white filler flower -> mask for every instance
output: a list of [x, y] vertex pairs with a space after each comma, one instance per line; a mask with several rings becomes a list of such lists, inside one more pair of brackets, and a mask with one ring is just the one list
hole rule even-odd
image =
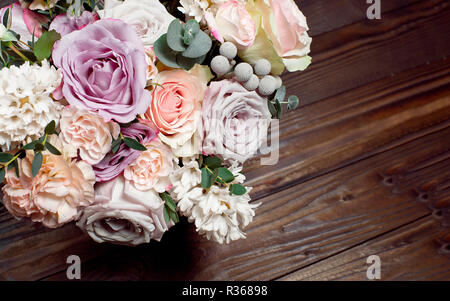
[[27, 62], [19, 67], [15, 66], [7, 68], [0, 69], [0, 148], [4, 151], [8, 151], [16, 147], [28, 138], [37, 139], [43, 134], [45, 127], [50, 121], [54, 120], [58, 123], [62, 106], [51, 98], [50, 95], [60, 84], [62, 77], [61, 73], [51, 66], [48, 61], [44, 60], [41, 66]]
[[[173, 184], [172, 194], [178, 202], [178, 208], [181, 214], [188, 217], [189, 222], [195, 223], [198, 232], [209, 240], [215, 241], [221, 244], [244, 238], [246, 237], [242, 230], [252, 221], [255, 214], [254, 210], [260, 204], [250, 204], [250, 197], [248, 194], [252, 188], [247, 187], [247, 193], [241, 196], [231, 195], [228, 189], [214, 185], [207, 192], [199, 185], [201, 178], [201, 172], [196, 161], [187, 162], [183, 167], [177, 170], [172, 178]], [[242, 183], [245, 177], [237, 175], [234, 183]], [[234, 173], [240, 171], [240, 168], [233, 166], [231, 169]]]

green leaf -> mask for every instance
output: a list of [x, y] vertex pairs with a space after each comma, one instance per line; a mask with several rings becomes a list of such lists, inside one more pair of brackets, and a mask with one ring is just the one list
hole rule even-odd
[[177, 223], [179, 222], [179, 218], [177, 213], [172, 211], [169, 211], [169, 215], [171, 220], [175, 222], [173, 223]]
[[54, 30], [44, 32], [41, 36], [36, 42], [34, 46], [33, 52], [37, 59], [41, 61], [42, 60], [47, 59], [51, 56], [53, 47], [55, 42], [61, 38], [60, 34]]
[[195, 36], [195, 37], [192, 42], [186, 50], [182, 52], [182, 55], [187, 58], [198, 58], [202, 56], [207, 54], [210, 50], [212, 46], [212, 42], [211, 38], [207, 34], [202, 31], [199, 31]]
[[185, 25], [185, 32], [189, 32], [195, 35], [200, 31], [200, 26], [198, 22], [194, 19], [190, 19], [192, 20], [187, 21]]
[[0, 171], [0, 184], [3, 183], [3, 182], [5, 178], [6, 173], [5, 168], [1, 168]]
[[268, 106], [270, 114], [271, 112], [272, 118], [275, 118], [277, 115], [277, 110], [275, 106], [272, 101], [268, 101]]
[[211, 169], [215, 169], [221, 167], [222, 165], [222, 160], [218, 157], [207, 157], [205, 160], [205, 164]]
[[293, 95], [291, 95], [290, 97], [289, 95], [288, 102], [288, 107], [287, 105], [288, 110], [295, 110], [299, 105], [299, 98], [297, 96]]
[[283, 102], [286, 96], [286, 88], [285, 86], [281, 86], [276, 92], [275, 97], [274, 95], [274, 100], [278, 100], [279, 102]]
[[0, 162], [2, 163], [6, 163], [12, 160], [13, 159], [13, 155], [12, 155], [8, 153], [0, 153]]
[[174, 19], [170, 24], [168, 28], [167, 35], [167, 44], [173, 51], [180, 52], [186, 50], [186, 47], [183, 40], [184, 30], [179, 20], [178, 19]]
[[32, 164], [32, 176], [34, 177], [38, 174], [43, 162], [43, 156], [41, 152], [37, 152], [34, 157]]
[[188, 71], [189, 70], [194, 67], [194, 66], [197, 62], [197, 59], [183, 57], [182, 53], [178, 53], [178, 54], [176, 57], [176, 61], [179, 66], [179, 68], [182, 68]]
[[20, 176], [19, 169], [19, 165], [17, 160], [15, 160], [12, 165], [13, 167], [14, 165], [16, 175], [19, 179]]
[[275, 100], [275, 107], [277, 111], [277, 119], [281, 119], [283, 111], [281, 104], [278, 100]]
[[168, 210], [166, 204], [164, 207], [164, 214], [166, 223], [168, 223], [170, 220], [170, 218]]
[[174, 51], [168, 46], [167, 41], [167, 34], [163, 34], [154, 44], [154, 48], [153, 49], [157, 58], [165, 65], [172, 68], [180, 68], [180, 67], [177, 62], [177, 52]]
[[14, 42], [18, 41], [18, 39], [16, 35], [10, 30], [6, 30], [8, 31], [5, 31], [1, 38], [0, 36], [2, 42]]
[[56, 128], [56, 124], [54, 120], [52, 120], [45, 128], [44, 132], [46, 133], [44, 134], [50, 135], [54, 134]]
[[227, 183], [228, 183], [232, 182], [235, 178], [233, 174], [226, 168], [225, 167], [222, 167], [218, 168], [218, 177], [222, 178], [221, 179]]
[[170, 210], [176, 212], [176, 207], [177, 207], [175, 203], [168, 193], [166, 192], [165, 192], [161, 194], [161, 196]]
[[115, 140], [114, 139], [111, 146], [113, 154], [114, 152], [115, 154], [118, 150], [121, 144], [122, 140], [119, 138]]
[[38, 152], [41, 151], [42, 151], [46, 148], [44, 146], [41, 142], [37, 142], [39, 143], [36, 143], [34, 150]]
[[212, 179], [211, 175], [207, 170], [206, 168], [202, 168], [201, 171], [201, 186], [206, 189], [208, 189], [211, 187], [212, 183]]
[[62, 155], [60, 151], [55, 147], [47, 141], [45, 145], [49, 152], [55, 155], [59, 155], [58, 156]]
[[140, 151], [146, 151], [147, 149], [146, 147], [141, 144], [136, 140], [128, 137], [125, 137], [123, 140], [124, 142], [129, 148]]
[[245, 187], [239, 184], [232, 184], [230, 188], [231, 193], [235, 195], [242, 195], [246, 193], [247, 191]]
[[2, 23], [5, 27], [8, 27], [8, 23], [9, 13], [10, 8], [7, 8], [4, 13]]

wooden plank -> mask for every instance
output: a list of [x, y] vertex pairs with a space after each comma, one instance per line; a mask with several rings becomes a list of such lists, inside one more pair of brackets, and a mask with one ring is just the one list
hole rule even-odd
[[[120, 249], [113, 255], [83, 264], [83, 279], [124, 279], [122, 267], [129, 266], [134, 279], [148, 280], [161, 279], [184, 280], [267, 280], [277, 278], [331, 256], [408, 223], [430, 215], [430, 211], [423, 203], [416, 201], [415, 187], [399, 192], [393, 192], [382, 175], [400, 166], [407, 171], [421, 162], [435, 162], [438, 157], [445, 163], [450, 155], [450, 141], [442, 138], [450, 135], [450, 127], [438, 132], [425, 136], [372, 157], [260, 199], [262, 205], [257, 212], [257, 217], [247, 230], [247, 239], [225, 246], [205, 241], [195, 236], [193, 227], [179, 227], [167, 236], [161, 245], [145, 246], [135, 249]], [[439, 164], [428, 164], [430, 168], [418, 171], [417, 175], [427, 181], [431, 178], [438, 180], [448, 177], [450, 171], [441, 169]], [[63, 272], [48, 278], [52, 280], [62, 280], [66, 276]]]
[[305, 280], [367, 280], [366, 272], [369, 266], [366, 262], [369, 255], [379, 255], [381, 262], [381, 280], [418, 280], [427, 281], [432, 280], [439, 281], [450, 281], [450, 250], [440, 248], [442, 238], [447, 236], [449, 232], [441, 228], [438, 222], [433, 217], [428, 216], [417, 221], [381, 236], [377, 238], [313, 265], [281, 278], [280, 280], [296, 281]]
[[[281, 159], [275, 171], [273, 167], [258, 167], [260, 162], [252, 161], [247, 167], [250, 183], [255, 186], [253, 197], [262, 201], [263, 205], [249, 231], [249, 240], [222, 247], [198, 238], [193, 227], [181, 224], [167, 234], [161, 242], [135, 248], [127, 248], [94, 244], [72, 225], [55, 230], [36, 229], [28, 224], [15, 220], [4, 211], [0, 211], [0, 279], [39, 279], [55, 273], [51, 279], [65, 279], [65, 258], [74, 253], [82, 257], [85, 279], [117, 279], [121, 277], [135, 279], [274, 279], [357, 244], [430, 213], [424, 204], [410, 202], [415, 196], [410, 192], [392, 194], [381, 182], [376, 172], [401, 158], [408, 164], [431, 158], [448, 147], [449, 91], [449, 7], [446, 1], [428, 1], [403, 1], [407, 9], [395, 0], [381, 21], [368, 21], [357, 13], [343, 21], [336, 21], [336, 27], [322, 27], [313, 44], [314, 62], [308, 72], [283, 77], [290, 93], [299, 95], [303, 101], [303, 108], [287, 115], [282, 123], [280, 147]], [[303, 1], [318, 10], [314, 19], [320, 18], [332, 21], [335, 16], [329, 5], [319, 1]], [[335, 1], [343, 4], [340, 9], [346, 16], [351, 5], [363, 5], [352, 1]], [[107, 252], [111, 255], [94, 261], [90, 260]]]

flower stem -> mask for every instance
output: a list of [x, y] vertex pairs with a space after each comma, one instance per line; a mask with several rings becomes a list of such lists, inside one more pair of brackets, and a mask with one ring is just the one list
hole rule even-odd
[[24, 60], [27, 61], [31, 61], [23, 54], [11, 43], [9, 46], [10, 49], [12, 50], [20, 57]]

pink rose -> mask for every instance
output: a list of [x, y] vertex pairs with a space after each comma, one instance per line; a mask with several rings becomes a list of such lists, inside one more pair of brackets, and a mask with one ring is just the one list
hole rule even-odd
[[267, 99], [260, 96], [254, 91], [249, 91], [236, 81], [224, 80], [211, 83], [205, 95], [202, 110], [202, 127], [199, 131], [203, 144], [202, 152], [211, 155], [219, 155], [231, 163], [235, 162], [242, 163], [256, 154], [257, 150], [267, 138], [268, 128], [271, 121], [271, 115], [268, 108]]
[[73, 146], [78, 149], [81, 159], [92, 165], [99, 163], [111, 149], [112, 139], [117, 139], [120, 131], [120, 127], [117, 123], [111, 122], [107, 122], [100, 116], [98, 114], [83, 110], [78, 109], [72, 106], [68, 106], [63, 111], [61, 115], [60, 124], [61, 129], [60, 136], [65, 143]]
[[137, 114], [144, 114], [151, 101], [151, 93], [145, 89], [147, 73], [147, 62], [143, 43], [132, 27], [121, 20], [103, 19], [64, 36], [54, 46], [52, 57], [55, 65], [63, 71], [62, 94], [70, 104], [79, 108], [97, 111], [107, 121], [113, 119], [120, 123], [126, 123], [135, 119]]
[[138, 158], [125, 169], [124, 174], [125, 179], [131, 182], [137, 190], [146, 191], [152, 189], [160, 193], [167, 191], [171, 183], [169, 177], [173, 169], [173, 159], [171, 150], [157, 139], [156, 139], [146, 144], [147, 151], [142, 152]]
[[159, 241], [167, 230], [175, 224], [171, 221], [166, 223], [164, 215], [164, 203], [157, 193], [153, 190], [141, 191], [136, 189], [129, 181], [125, 180], [123, 176], [119, 176], [114, 180], [96, 185], [95, 203], [82, 211], [77, 225], [83, 230], [95, 241], [100, 243], [105, 242], [135, 246], [144, 243], [148, 243], [152, 239]]
[[19, 159], [20, 178], [17, 178], [15, 171], [11, 170], [6, 174], [6, 184], [3, 188], [4, 197], [3, 202], [10, 213], [17, 217], [29, 217], [35, 222], [41, 222], [45, 227], [55, 228], [76, 219], [80, 208], [90, 205], [94, 200], [94, 190], [95, 176], [91, 166], [83, 161], [78, 162], [73, 159], [76, 153], [71, 147], [63, 147], [61, 142], [56, 136], [52, 136], [50, 142], [63, 153], [61, 156], [54, 155], [46, 151], [43, 153], [44, 157], [43, 164], [37, 176], [32, 178], [31, 168], [33, 159], [33, 152], [29, 151], [24, 159]]
[[[252, 45], [255, 39], [256, 33], [256, 29], [254, 21], [243, 5], [234, 0], [232, 0], [220, 6], [216, 14], [215, 18], [217, 29], [216, 29], [224, 40], [234, 43], [239, 49], [244, 49]], [[214, 31], [213, 27], [212, 31]]]
[[191, 140], [197, 128], [197, 123], [200, 117], [201, 104], [206, 88], [207, 81], [184, 70], [178, 70], [164, 71], [158, 74], [156, 81], [159, 85], [153, 89], [153, 100], [145, 116], [150, 119], [159, 128], [160, 132], [159, 138], [165, 143], [169, 145], [175, 150], [183, 146]]

